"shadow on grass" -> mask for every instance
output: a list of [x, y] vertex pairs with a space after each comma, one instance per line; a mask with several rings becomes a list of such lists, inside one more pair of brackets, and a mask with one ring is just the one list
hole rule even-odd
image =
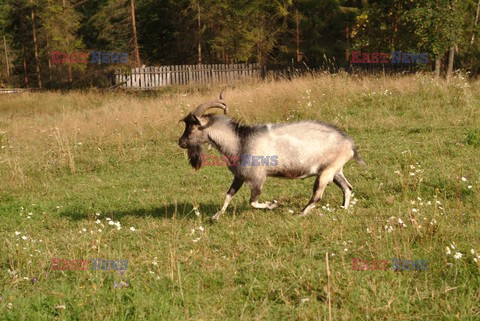
[[[198, 219], [196, 212], [194, 209], [192, 204], [187, 202], [180, 202], [178, 203], [171, 203], [153, 207], [138, 208], [121, 210], [109, 210], [101, 211], [101, 218], [109, 217], [115, 220], [127, 216], [162, 218], [171, 219], [175, 218], [180, 219]], [[91, 209], [80, 207], [66, 208], [60, 215], [69, 219], [74, 220], [97, 219]], [[208, 219], [214, 215], [220, 208], [220, 205], [216, 203], [204, 203], [199, 205], [198, 211], [204, 219]], [[236, 206], [236, 213], [240, 213], [246, 209], [244, 205]], [[226, 210], [225, 216], [232, 215], [233, 207]]]

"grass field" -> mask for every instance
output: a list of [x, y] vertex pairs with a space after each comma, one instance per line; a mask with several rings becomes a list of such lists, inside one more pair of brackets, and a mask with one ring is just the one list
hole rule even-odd
[[[207, 221], [219, 208], [233, 177], [225, 167], [205, 167], [195, 173], [177, 142], [184, 129], [179, 120], [198, 104], [217, 97], [220, 87], [174, 88], [153, 94], [101, 93], [96, 91], [61, 93], [30, 93], [0, 97], [0, 320], [329, 320], [369, 320], [480, 320], [480, 208], [480, 82], [468, 82], [459, 75], [446, 84], [421, 75], [388, 78], [351, 76], [339, 74], [303, 78], [290, 81], [239, 84], [224, 91], [232, 115], [248, 124], [318, 119], [336, 124], [354, 138], [367, 165], [366, 169], [350, 161], [344, 171], [354, 188], [355, 204], [346, 213], [341, 207], [341, 190], [333, 184], [327, 187], [324, 198], [307, 218], [294, 217], [310, 199], [314, 178], [295, 180], [268, 179], [260, 201], [277, 199], [281, 206], [271, 211], [250, 209], [248, 202], [250, 191], [245, 186], [233, 199], [229, 209], [216, 225]], [[113, 270], [84, 270], [70, 271], [52, 270], [52, 258], [68, 260], [128, 260], [128, 269], [123, 273]], [[428, 260], [428, 269], [419, 271], [375, 270], [352, 270], [352, 259], [367, 260]]]

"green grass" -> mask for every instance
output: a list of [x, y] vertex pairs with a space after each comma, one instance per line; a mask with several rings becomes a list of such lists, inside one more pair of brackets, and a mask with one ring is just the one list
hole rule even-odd
[[[299, 212], [311, 196], [313, 178], [302, 180], [267, 179], [261, 200], [278, 200], [282, 206], [272, 211], [254, 210], [248, 206], [249, 190], [243, 186], [218, 224], [210, 225], [207, 219], [219, 209], [233, 176], [224, 167], [206, 167], [197, 172], [189, 167], [184, 151], [176, 145], [184, 126], [176, 122], [197, 105], [216, 96], [220, 88], [180, 88], [155, 95], [87, 92], [57, 93], [32, 93], [0, 97], [0, 320], [328, 320], [330, 300], [332, 320], [479, 320], [480, 267], [473, 259], [480, 251], [480, 171], [478, 142], [480, 121], [480, 83], [455, 78], [449, 83], [437, 83], [422, 75], [390, 78], [358, 77], [339, 74], [271, 83], [242, 84], [225, 92], [232, 116], [249, 123], [319, 119], [336, 124], [351, 134], [368, 166], [364, 168], [350, 161], [344, 171], [354, 188], [356, 204], [347, 212], [339, 208], [342, 193], [334, 184], [327, 187], [325, 196], [309, 217], [297, 218], [289, 212]], [[123, 275], [116, 271], [52, 271], [52, 258], [128, 260], [128, 268]], [[427, 271], [353, 271], [351, 261], [355, 258], [366, 260], [428, 260]], [[107, 218], [120, 222], [121, 230], [108, 223]], [[329, 256], [329, 278], [327, 278], [326, 252]], [[457, 251], [463, 254], [461, 259], [452, 258]], [[129, 286], [113, 287], [122, 280]]]

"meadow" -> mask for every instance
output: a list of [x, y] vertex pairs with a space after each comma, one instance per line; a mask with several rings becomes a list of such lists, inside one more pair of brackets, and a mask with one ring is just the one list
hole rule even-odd
[[[231, 115], [247, 124], [317, 119], [336, 124], [354, 139], [368, 167], [349, 162], [343, 171], [354, 187], [354, 205], [347, 211], [341, 209], [342, 192], [334, 184], [328, 186], [323, 199], [308, 217], [295, 217], [310, 198], [314, 179], [297, 180], [267, 179], [260, 201], [277, 200], [282, 206], [270, 211], [249, 208], [250, 190], [243, 186], [217, 224], [209, 224], [209, 218], [220, 208], [233, 176], [225, 167], [206, 167], [194, 172], [177, 142], [185, 127], [178, 121], [199, 104], [217, 97], [221, 87], [175, 87], [152, 93], [135, 93], [88, 91], [30, 93], [0, 96], [0, 320], [419, 320], [480, 320], [480, 84], [458, 75], [448, 82], [435, 80], [429, 75], [389, 76], [363, 76], [338, 73], [309, 76], [292, 80], [248, 82], [228, 86], [225, 92]], [[53, 258], [65, 260], [128, 260], [127, 270], [52, 270]], [[375, 260], [427, 260], [426, 270], [375, 270]], [[352, 270], [352, 259], [372, 263], [363, 270]]]

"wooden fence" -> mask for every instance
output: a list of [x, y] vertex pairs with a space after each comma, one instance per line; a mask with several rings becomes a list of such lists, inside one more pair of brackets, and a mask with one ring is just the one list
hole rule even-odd
[[29, 91], [32, 89], [22, 88], [0, 88], [0, 94], [5, 94], [20, 93]]
[[261, 68], [256, 62], [251, 64], [213, 64], [191, 65], [179, 65], [155, 67], [133, 68], [129, 71], [121, 70], [116, 70], [114, 76], [115, 85], [123, 88], [142, 89], [153, 89], [173, 85], [208, 84], [216, 82], [221, 82], [225, 83], [246, 78], [260, 77], [261, 73]]

